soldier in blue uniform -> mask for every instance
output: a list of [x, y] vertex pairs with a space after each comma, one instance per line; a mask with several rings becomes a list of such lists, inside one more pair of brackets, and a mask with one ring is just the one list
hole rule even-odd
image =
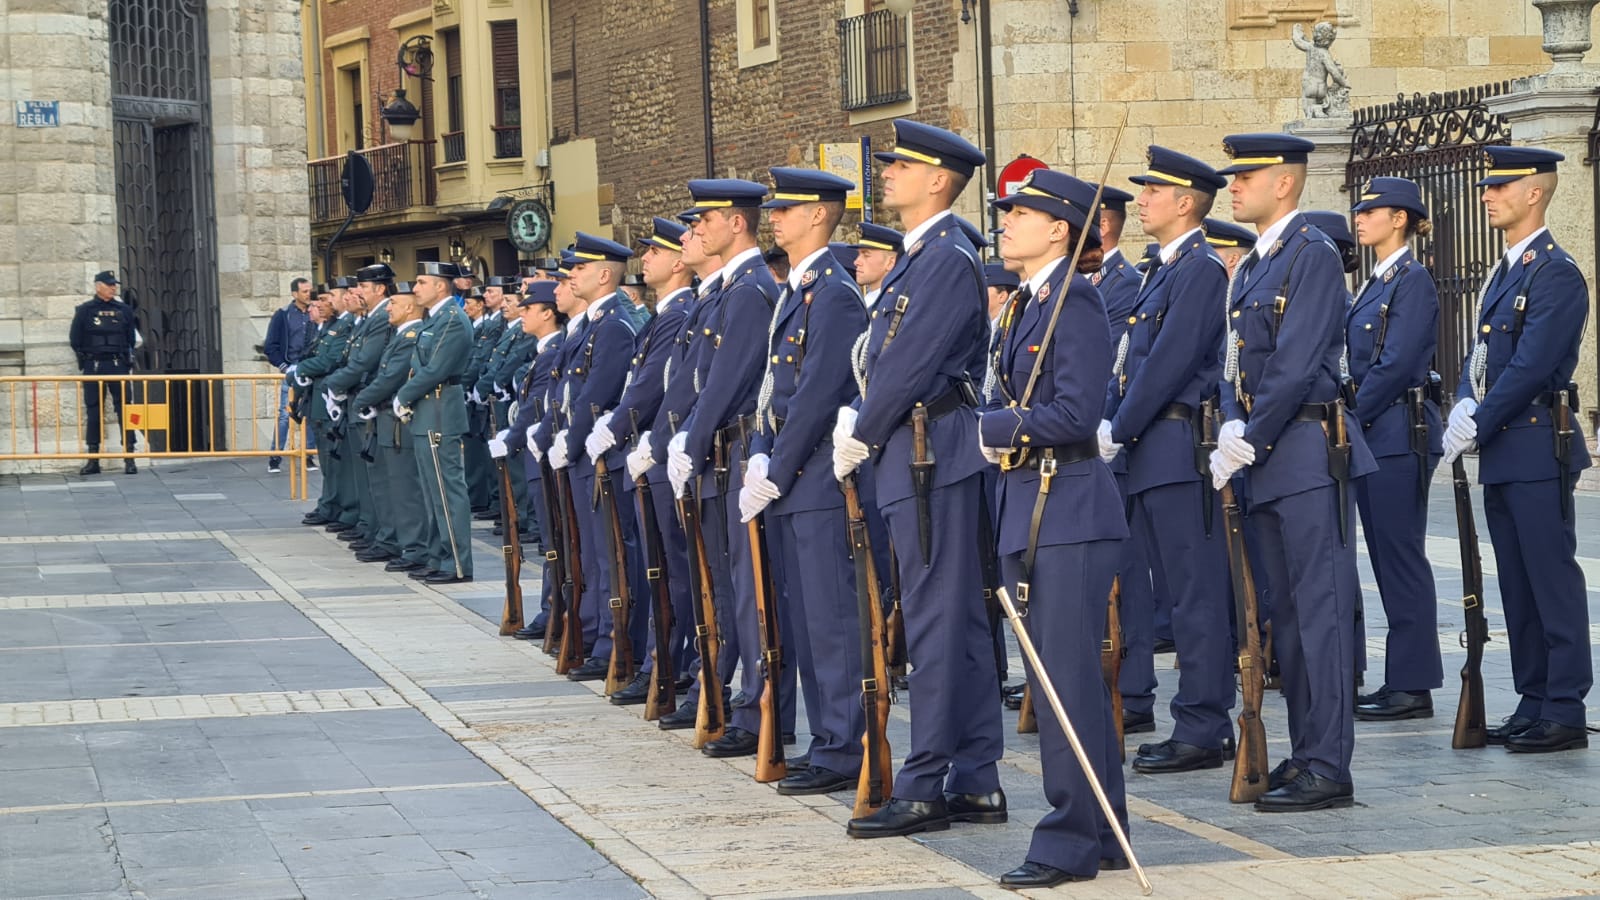
[[[1121, 545], [1128, 533], [1123, 501], [1108, 465], [1100, 458], [1096, 437], [1112, 367], [1112, 346], [1102, 298], [1083, 272], [1098, 272], [1102, 261], [1093, 209], [1095, 187], [1061, 172], [1041, 169], [1033, 171], [1017, 190], [994, 205], [1004, 212], [1001, 255], [1026, 278], [1001, 318], [1002, 345], [996, 363], [997, 398], [982, 413], [980, 435], [984, 456], [999, 466], [999, 548], [1007, 581], [1028, 611], [1027, 628], [1091, 764], [1124, 829], [1127, 821], [1120, 753], [1109, 693], [1100, 669], [1100, 647], [1107, 625], [1107, 598], [1124, 555]], [[1014, 888], [1040, 888], [1094, 878], [1100, 869], [1129, 866], [1049, 703], [1036, 703], [1046, 798], [1052, 808], [1035, 827], [1025, 863], [1001, 876], [1001, 885]], [[1082, 257], [1072, 259], [1085, 228], [1088, 232]], [[1049, 326], [1058, 304], [1062, 308], [1053, 333]], [[1029, 667], [1028, 675], [1038, 695], [1037, 672]], [[1037, 393], [1027, 393], [1037, 371]]]
[[864, 222], [860, 224], [857, 240], [854, 245], [857, 253], [856, 280], [862, 290], [864, 304], [870, 311], [880, 293], [883, 280], [894, 267], [902, 250], [903, 234], [893, 229], [876, 223]]
[[[132, 370], [136, 331], [133, 310], [116, 297], [118, 282], [115, 272], [107, 270], [95, 275], [95, 297], [76, 308], [69, 335], [69, 343], [77, 358], [80, 372], [85, 375], [126, 375]], [[122, 408], [126, 383], [117, 381], [83, 383], [83, 400], [87, 453], [99, 453], [102, 427], [101, 397], [108, 394], [119, 424], [123, 421]], [[90, 459], [80, 468], [79, 475], [99, 474], [99, 459]], [[136, 443], [136, 433], [125, 431], [123, 437], [124, 450], [131, 453]], [[124, 474], [133, 474], [138, 471], [133, 456], [128, 456], [124, 464]]]
[[472, 345], [471, 325], [453, 297], [451, 279], [460, 271], [452, 263], [424, 262], [413, 286], [414, 295], [428, 310], [414, 350], [410, 377], [398, 390], [391, 404], [397, 416], [408, 423], [427, 516], [431, 524], [427, 568], [410, 571], [409, 577], [432, 584], [449, 584], [473, 580], [469, 502], [464, 472], [461, 437], [466, 428], [466, 412], [461, 379], [469, 364]]
[[[715, 296], [706, 298], [697, 323], [703, 337], [685, 372], [701, 386], [691, 412], [668, 446], [668, 476], [676, 493], [692, 478], [700, 477], [701, 520], [712, 565], [717, 601], [734, 627], [745, 704], [734, 703], [723, 738], [707, 743], [701, 751], [712, 757], [753, 755], [757, 748], [761, 680], [751, 552], [747, 531], [739, 522], [737, 496], [742, 483], [743, 450], [741, 421], [754, 412], [762, 374], [766, 337], [778, 291], [755, 240], [759, 225], [759, 206], [768, 191], [761, 184], [735, 179], [707, 179], [688, 183], [698, 218], [693, 227], [705, 252], [724, 259]], [[726, 551], [726, 566], [716, 564], [718, 549]]]
[[1479, 183], [1490, 224], [1504, 233], [1508, 247], [1479, 298], [1477, 345], [1464, 364], [1445, 439], [1445, 461], [1479, 447], [1479, 475], [1506, 620], [1518, 707], [1503, 725], [1490, 729], [1488, 740], [1513, 752], [1550, 752], [1587, 747], [1585, 698], [1593, 680], [1585, 578], [1575, 559], [1575, 514], [1572, 495], [1577, 474], [1591, 464], [1577, 416], [1576, 386], [1571, 383], [1588, 311], [1588, 289], [1577, 263], [1556, 242], [1544, 224], [1563, 155], [1539, 148], [1488, 146], [1490, 169]]
[[[640, 436], [659, 411], [666, 386], [666, 366], [692, 309], [691, 271], [683, 261], [686, 226], [669, 218], [654, 217], [650, 234], [640, 238], [642, 277], [658, 298], [655, 311], [638, 341], [625, 388], [615, 408], [600, 417], [585, 444], [591, 459]], [[648, 492], [661, 558], [647, 561], [647, 567], [666, 580], [673, 610], [684, 609], [670, 647], [656, 647], [656, 627], [641, 632], [642, 664], [634, 682], [610, 696], [611, 702], [618, 705], [640, 704], [648, 700], [650, 679], [656, 667], [655, 653], [669, 654], [677, 673], [686, 626], [691, 623], [685, 535], [675, 513], [674, 501], [662, 466], [638, 464], [629, 453], [625, 495], [632, 503], [642, 503], [634, 483], [642, 474], [651, 488]], [[637, 599], [634, 623], [642, 629], [655, 615], [653, 582], [650, 593]], [[640, 506], [640, 543], [647, 546], [652, 538], [643, 532], [644, 510]]]
[[[1147, 148], [1148, 171], [1129, 180], [1144, 187], [1137, 200], [1141, 227], [1161, 244], [1124, 323], [1126, 339], [1118, 348], [1116, 371], [1108, 392], [1106, 420], [1099, 427], [1100, 455], [1109, 462], [1120, 455], [1127, 460], [1126, 488], [1131, 502], [1130, 530], [1147, 551], [1158, 581], [1170, 590], [1172, 632], [1182, 664], [1171, 708], [1175, 726], [1171, 739], [1141, 746], [1132, 768], [1151, 775], [1220, 767], [1233, 733], [1228, 715], [1234, 701], [1232, 609], [1219, 502], [1197, 460], [1203, 404], [1215, 398], [1221, 368], [1216, 353], [1224, 332], [1224, 312], [1217, 300], [1226, 291], [1226, 268], [1205, 240], [1202, 222], [1227, 181], [1202, 161], [1159, 146]], [[1130, 594], [1121, 595], [1126, 611]]]
[[1203, 222], [1203, 229], [1207, 242], [1224, 262], [1230, 280], [1237, 264], [1254, 244], [1256, 235], [1248, 229], [1233, 223], [1207, 217]]
[[1003, 751], [998, 681], [982, 591], [976, 533], [984, 462], [977, 446], [976, 391], [969, 374], [982, 366], [987, 333], [982, 271], [975, 246], [949, 209], [985, 157], [976, 147], [950, 131], [898, 118], [895, 150], [875, 155], [882, 163], [883, 201], [906, 224], [905, 252], [885, 281], [864, 342], [863, 393], [856, 406], [841, 407], [834, 432], [833, 472], [840, 480], [873, 456], [877, 501], [895, 545], [911, 673], [912, 721], [910, 748], [894, 783], [893, 798], [872, 815], [850, 821], [846, 832], [855, 837], [886, 837], [947, 828], [952, 821], [999, 823], [1008, 816], [996, 764]]
[[[625, 297], [617, 288], [633, 251], [615, 241], [578, 232], [565, 292], [569, 306], [562, 311], [578, 320], [559, 358], [561, 373], [537, 440], [553, 469], [568, 469], [574, 498], [595, 498], [596, 463], [585, 454], [585, 443], [596, 420], [595, 410], [610, 410], [620, 396], [637, 340]], [[573, 681], [602, 680], [609, 669], [613, 638], [609, 600], [621, 594], [613, 588], [606, 532], [612, 526], [605, 508], [587, 501], [575, 503], [583, 565], [584, 597], [581, 607], [585, 646], [590, 648], [586, 662], [566, 674]], [[633, 513], [621, 492], [621, 474], [626, 470], [622, 454], [612, 449], [605, 456], [625, 543], [624, 554], [631, 563], [640, 559]], [[633, 600], [645, 596], [641, 578], [628, 577]], [[640, 566], [630, 563], [626, 573], [631, 577]]]
[[1356, 296], [1346, 321], [1347, 354], [1357, 399], [1355, 412], [1379, 467], [1356, 485], [1356, 497], [1369, 555], [1388, 625], [1383, 686], [1357, 703], [1356, 719], [1381, 721], [1432, 716], [1431, 690], [1443, 686], [1435, 582], [1425, 549], [1429, 485], [1443, 447], [1437, 391], [1428, 367], [1436, 352], [1439, 302], [1433, 278], [1407, 247], [1412, 236], [1427, 236], [1432, 229], [1417, 184], [1402, 178], [1376, 178], [1364, 187], [1360, 201], [1353, 208], [1357, 241], [1373, 249], [1378, 262]]
[[1218, 174], [1234, 176], [1230, 188], [1234, 219], [1256, 225], [1260, 238], [1236, 269], [1229, 287], [1229, 324], [1220, 399], [1224, 420], [1210, 466], [1215, 489], [1242, 472], [1240, 484], [1256, 540], [1251, 563], [1273, 597], [1271, 620], [1287, 708], [1292, 752], [1269, 777], [1270, 790], [1255, 802], [1261, 812], [1293, 812], [1349, 805], [1354, 801], [1350, 762], [1354, 744], [1354, 611], [1360, 589], [1349, 522], [1353, 516], [1351, 482], [1376, 467], [1355, 420], [1339, 398], [1346, 290], [1339, 255], [1324, 234], [1306, 222], [1298, 208], [1311, 142], [1278, 133], [1229, 136], [1223, 147], [1233, 162]]
[[858, 287], [828, 246], [828, 239], [843, 216], [851, 181], [822, 171], [774, 167], [772, 198], [765, 203], [775, 240], [788, 254], [790, 275], [780, 291], [767, 345], [767, 363], [739, 505], [742, 522], [764, 515], [768, 541], [783, 577], [783, 651], [798, 664], [812, 739], [807, 751], [808, 767], [788, 774], [776, 787], [781, 794], [822, 794], [855, 786], [862, 760], [865, 720], [858, 700], [863, 669], [859, 643], [859, 615], [841, 487], [831, 474], [831, 427], [837, 409], [855, 398], [857, 391], [849, 361], [854, 343], [868, 324]]

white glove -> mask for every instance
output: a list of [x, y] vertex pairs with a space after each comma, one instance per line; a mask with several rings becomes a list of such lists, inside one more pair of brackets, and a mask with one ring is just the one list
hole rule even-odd
[[562, 429], [555, 434], [549, 453], [550, 465], [556, 469], [566, 468], [570, 462], [567, 456], [567, 429]]
[[395, 415], [403, 422], [409, 422], [412, 416], [413, 412], [410, 407], [402, 405], [396, 395], [392, 401], [392, 407]]
[[863, 442], [854, 437], [854, 428], [857, 418], [857, 411], [848, 407], [842, 407], [839, 411], [833, 436], [834, 440], [833, 466], [836, 479], [841, 481], [856, 470], [870, 456], [870, 448]]
[[494, 438], [501, 441], [505, 441], [509, 435], [509, 429], [503, 429], [496, 433]]
[[366, 407], [362, 407], [358, 414], [360, 419], [363, 421], [369, 421], [375, 418], [377, 414], [377, 410], [372, 407], [368, 406]]
[[854, 437], [854, 429], [859, 413], [851, 407], [842, 407], [838, 410], [833, 437], [836, 442], [840, 439]]
[[1103, 461], [1110, 465], [1124, 445], [1113, 441], [1111, 423], [1107, 420], [1102, 420], [1099, 425], [1097, 436], [1099, 447], [1099, 454]]
[[745, 486], [753, 491], [755, 496], [769, 503], [782, 497], [782, 491], [768, 477], [770, 466], [770, 459], [764, 452], [750, 456], [747, 465], [744, 480]]
[[1473, 416], [1478, 407], [1478, 402], [1471, 398], [1463, 398], [1455, 403], [1450, 412], [1446, 432], [1447, 437], [1451, 439], [1465, 451], [1475, 441], [1477, 433], [1477, 425]]
[[752, 485], [747, 483], [739, 492], [738, 501], [741, 522], [750, 522], [764, 510], [772, 501], [755, 491]]
[[504, 401], [510, 401], [510, 395], [502, 385], [495, 383], [493, 386], [493, 393], [497, 400]]
[[331, 388], [328, 393], [334, 401], [342, 402], [348, 399], [348, 393], [332, 393]]
[[490, 439], [487, 443], [488, 449], [492, 457], [497, 459], [506, 457], [508, 454], [508, 446], [503, 437], [507, 432], [502, 431], [498, 437]]
[[525, 438], [527, 443], [531, 446], [535, 445], [536, 441], [536, 437], [539, 429], [542, 425], [542, 421], [528, 426], [525, 432]]
[[585, 443], [586, 450], [591, 459], [599, 457], [616, 445], [617, 439], [608, 426], [613, 418], [613, 412], [606, 412], [597, 419]]
[[312, 379], [300, 376], [297, 371], [297, 367], [291, 367], [291, 373], [297, 386], [302, 388], [311, 386]]
[[1229, 474], [1255, 462], [1256, 454], [1254, 446], [1244, 438], [1245, 425], [1241, 420], [1229, 420], [1218, 431], [1218, 451], [1224, 454], [1232, 467]]
[[338, 422], [342, 416], [342, 411], [338, 403], [330, 392], [325, 391], [323, 397], [325, 409], [331, 421]]
[[992, 448], [984, 444], [980, 430], [978, 439], [980, 452], [985, 460], [992, 465], [1000, 465], [1003, 459], [1007, 455], [1008, 450], [1000, 448]]
[[285, 375], [287, 379], [298, 381], [298, 365], [297, 364], [290, 364], [282, 368], [281, 370]]
[[482, 405], [483, 401], [476, 388], [473, 388], [468, 395], [469, 401], [478, 405]]
[[540, 450], [537, 445], [530, 442], [528, 448], [536, 463], [541, 462], [544, 458], [544, 451]]
[[1443, 451], [1442, 462], [1446, 465], [1450, 465], [1471, 448], [1469, 444], [1460, 444], [1451, 433], [1447, 430], [1443, 438]]
[[630, 477], [636, 480], [646, 474], [655, 464], [651, 453], [650, 438], [651, 432], [647, 431], [640, 434], [637, 447], [627, 455], [627, 466]]
[[1220, 448], [1212, 452], [1210, 459], [1210, 468], [1214, 490], [1220, 491], [1243, 466], [1237, 463]]
[[675, 494], [681, 496], [684, 488], [694, 471], [694, 463], [686, 451], [687, 431], [680, 431], [669, 440], [667, 466], [669, 479], [672, 483]]

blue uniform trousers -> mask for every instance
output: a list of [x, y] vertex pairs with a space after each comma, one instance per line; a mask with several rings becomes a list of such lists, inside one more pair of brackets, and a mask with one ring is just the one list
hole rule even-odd
[[[1444, 682], [1438, 632], [1437, 595], [1432, 569], [1426, 555], [1427, 495], [1417, 493], [1417, 456], [1410, 453], [1378, 458], [1378, 469], [1355, 482], [1355, 493], [1368, 552], [1388, 623], [1383, 684], [1396, 691], [1420, 691], [1440, 688]], [[1438, 458], [1430, 460], [1427, 474], [1430, 479]]]
[[529, 622], [536, 626], [547, 625], [552, 594], [559, 586], [554, 584], [551, 566], [544, 558], [544, 552], [549, 549], [553, 530], [546, 518], [542, 474], [538, 463], [527, 450], [519, 455], [524, 467], [526, 489], [540, 536], [537, 546], [540, 551], [540, 587], [539, 610]]
[[1170, 484], [1144, 491], [1134, 497], [1133, 515], [1140, 533], [1161, 536], [1148, 542], [1152, 570], [1162, 572], [1164, 582], [1171, 586], [1173, 632], [1179, 660], [1178, 689], [1169, 706], [1174, 719], [1173, 739], [1205, 748], [1218, 748], [1233, 735], [1229, 714], [1235, 701], [1234, 634], [1230, 622], [1232, 596], [1219, 496], [1212, 492], [1212, 533], [1208, 539], [1202, 514], [1203, 492], [1199, 482]]
[[[785, 624], [791, 628], [784, 636], [785, 651], [797, 664], [812, 739], [808, 751], [811, 763], [852, 777], [859, 772], [863, 751], [864, 715], [859, 701], [863, 668], [859, 640], [859, 607], [843, 510], [825, 509], [768, 517], [768, 536], [783, 550], [780, 571], [788, 588], [784, 598]], [[792, 714], [792, 703], [784, 711]]]
[[[1127, 829], [1123, 769], [1110, 696], [1100, 669], [1100, 645], [1107, 626], [1107, 597], [1118, 566], [1126, 558], [1118, 540], [1039, 547], [1029, 583], [1043, 587], [1032, 591], [1025, 625], [1122, 828]], [[1125, 858], [1050, 704], [1030, 667], [1028, 677], [1035, 702], [1045, 794], [1051, 808], [1035, 827], [1026, 859], [1090, 878], [1098, 872], [1100, 858]], [[1022, 574], [1021, 553], [1004, 558], [1005, 581], [1014, 589]]]
[[1576, 562], [1575, 522], [1560, 520], [1560, 482], [1556, 478], [1533, 482], [1484, 485], [1485, 513], [1495, 553], [1497, 579], [1507, 624], [1514, 685], [1521, 699], [1515, 714], [1581, 729], [1586, 725], [1585, 698], [1593, 682], [1586, 586], [1583, 572]]
[[[1157, 595], [1153, 588], [1150, 563], [1146, 548], [1155, 546], [1159, 535], [1137, 516], [1129, 516], [1130, 538], [1122, 543], [1118, 574], [1120, 578], [1120, 617], [1126, 654], [1119, 672], [1118, 684], [1124, 711], [1137, 714], [1150, 714], [1153, 710], [1157, 680], [1154, 667], [1154, 644], [1158, 631]], [[1120, 495], [1127, 501], [1127, 476], [1117, 472], [1116, 479]], [[1166, 614], [1166, 634], [1171, 634], [1170, 609]]]
[[1257, 581], [1269, 584], [1273, 599], [1271, 619], [1291, 739], [1291, 758], [1296, 766], [1341, 783], [1351, 783], [1350, 764], [1354, 747], [1354, 606], [1360, 589], [1353, 543], [1340, 545], [1337, 487], [1328, 485], [1253, 506], [1249, 519], [1256, 536], [1251, 562]]
[[[583, 559], [582, 564], [585, 586], [581, 619], [583, 623], [585, 645], [591, 648], [587, 655], [592, 658], [609, 659], [613, 642], [610, 598], [615, 595], [611, 583], [611, 521], [604, 505], [595, 503], [595, 469], [586, 456], [570, 466]], [[639, 601], [647, 595], [648, 585], [644, 584], [642, 558], [639, 548], [636, 518], [631, 495], [618, 491], [615, 497], [616, 507], [624, 542], [625, 575], [635, 605], [629, 609], [629, 635], [636, 660], [642, 656], [644, 648]], [[620, 487], [622, 475], [618, 475], [615, 483]]]
[[[754, 582], [754, 568], [747, 525], [739, 521], [736, 484], [732, 484], [724, 497], [706, 501], [707, 517], [711, 517], [710, 510], [723, 511], [722, 500], [727, 500], [723, 522], [731, 587], [729, 612], [737, 638], [737, 653], [727, 653], [729, 657], [737, 656], [740, 668], [737, 690], [745, 693], [750, 702], [742, 707], [732, 709], [729, 716], [730, 725], [757, 733], [760, 723], [757, 701], [763, 688], [760, 666], [760, 634], [756, 609]], [[788, 706], [793, 709], [792, 699]]]
[[[688, 565], [684, 532], [678, 520], [670, 484], [651, 484], [650, 496], [663, 556], [661, 577], [666, 580], [673, 616], [669, 644], [665, 651], [669, 655], [675, 675], [680, 676], [688, 672], [691, 661], [697, 661], [697, 656], [685, 650], [685, 644], [693, 644], [693, 611], [690, 605]], [[656, 651], [655, 600], [653, 592], [636, 597], [635, 616], [648, 627], [643, 645], [647, 651], [642, 657], [642, 672], [654, 672]], [[639, 516], [639, 543], [648, 568], [648, 537], [644, 532], [644, 518]], [[640, 498], [636, 488], [626, 495], [637, 515]]]
[[894, 798], [915, 801], [933, 801], [945, 793], [989, 793], [1000, 787], [996, 764], [1003, 751], [999, 689], [988, 622], [982, 600], [976, 542], [972, 525], [979, 513], [980, 476], [976, 474], [930, 492], [929, 508], [932, 525], [930, 564], [925, 566], [919, 545], [917, 503], [913, 497], [888, 504], [881, 510], [897, 552], [908, 653], [914, 666], [909, 675], [912, 708], [910, 746], [894, 783]]

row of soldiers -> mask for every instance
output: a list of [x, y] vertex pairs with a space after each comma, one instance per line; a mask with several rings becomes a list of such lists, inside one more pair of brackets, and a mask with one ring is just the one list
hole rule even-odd
[[[1571, 475], [1589, 463], [1582, 439], [1547, 445], [1574, 366], [1587, 297], [1580, 273], [1543, 227], [1559, 156], [1533, 148], [1492, 147], [1484, 204], [1513, 247], [1483, 291], [1480, 340], [1446, 424], [1428, 374], [1438, 314], [1437, 291], [1406, 243], [1427, 228], [1427, 210], [1414, 183], [1381, 178], [1366, 189], [1354, 219], [1299, 211], [1310, 144], [1286, 135], [1233, 135], [1225, 168], [1154, 146], [1135, 195], [1044, 169], [997, 202], [1001, 267], [983, 266], [984, 236], [950, 211], [985, 156], [953, 132], [899, 119], [894, 150], [879, 153], [884, 203], [908, 230], [864, 224], [854, 245], [830, 245], [852, 183], [815, 169], [772, 168], [772, 187], [732, 178], [690, 181], [691, 208], [654, 221], [636, 249], [583, 233], [557, 263], [523, 281], [492, 280], [480, 307], [453, 303], [452, 269], [430, 262], [410, 285], [378, 266], [362, 270], [312, 355], [289, 373], [334, 436], [324, 480], [337, 483], [340, 456], [363, 461], [306, 522], [345, 532], [362, 557], [437, 584], [471, 579], [470, 516], [494, 505], [490, 459], [500, 466], [508, 567], [531, 512], [545, 556], [539, 611], [516, 636], [543, 640], [569, 679], [602, 680], [613, 704], [642, 703], [661, 729], [690, 729], [707, 756], [757, 756], [757, 777], [789, 795], [859, 790], [848, 834], [867, 839], [1007, 821], [998, 775], [1004, 660], [999, 600], [1026, 610], [1028, 694], [1035, 695], [1048, 812], [1007, 887], [1041, 887], [1129, 867], [1120, 733], [1153, 730], [1155, 641], [1169, 637], [1181, 658], [1170, 739], [1140, 746], [1132, 767], [1152, 775], [1218, 767], [1232, 751], [1238, 623], [1220, 498], [1237, 496], [1285, 699], [1292, 745], [1254, 802], [1265, 813], [1350, 805], [1354, 720], [1425, 716], [1442, 681], [1434, 590], [1423, 547], [1427, 486], [1436, 463], [1477, 447], [1521, 705], [1490, 737], [1517, 752], [1581, 747], [1589, 669], [1583, 577], [1576, 565]], [[1356, 697], [1358, 583], [1351, 522], [1358, 507], [1390, 626], [1384, 687]], [[910, 660], [911, 741], [895, 774], [880, 734], [893, 644]], [[1114, 610], [1127, 634], [1128, 664], [1107, 680], [1100, 651]], [[1139, 262], [1117, 249], [1132, 204], [1156, 248]], [[1361, 244], [1381, 259], [1353, 301], [1344, 281]], [[635, 256], [656, 303], [645, 311], [619, 289]], [[763, 211], [788, 266], [775, 276], [756, 241]], [[799, 695], [811, 741], [789, 758]], [[1245, 229], [1209, 218], [1224, 190]]]

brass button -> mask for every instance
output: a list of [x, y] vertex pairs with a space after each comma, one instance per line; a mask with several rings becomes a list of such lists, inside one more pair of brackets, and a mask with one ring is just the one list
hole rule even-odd
[[1129, 316], [1128, 321], [1127, 319], [1129, 325], [1136, 324], [1138, 320], [1138, 316]]
[[1486, 334], [1491, 333], [1492, 329], [1490, 325], [1484, 324], [1481, 329], [1482, 333]]
[[779, 356], [775, 355], [771, 357], [771, 362], [775, 364], [779, 362]]
[[1233, 318], [1239, 318], [1241, 315], [1241, 310], [1235, 310], [1231, 313]]
[[1536, 416], [1531, 416], [1529, 420], [1531, 424], [1537, 424], [1538, 420]]
[[785, 357], [785, 362], [791, 363], [794, 361], [794, 357], [791, 355]]
[[1025, 434], [1021, 436], [1021, 441], [1024, 443], [1031, 443], [1031, 437]]
[[1237, 341], [1237, 347], [1241, 349], [1245, 347], [1245, 342], [1242, 338]]
[[1369, 331], [1373, 328], [1372, 327], [1371, 323], [1366, 323], [1364, 326], [1364, 330]]

